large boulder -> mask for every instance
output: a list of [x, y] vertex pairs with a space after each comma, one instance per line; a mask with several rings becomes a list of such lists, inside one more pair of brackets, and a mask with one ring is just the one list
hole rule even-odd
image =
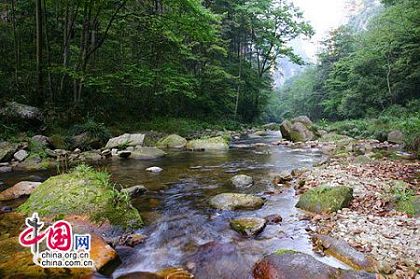
[[231, 181], [234, 186], [240, 188], [246, 188], [252, 186], [254, 183], [254, 181], [252, 177], [251, 176], [243, 175], [237, 175], [233, 177], [232, 177]]
[[42, 135], [36, 135], [31, 138], [32, 142], [34, 142], [41, 146], [45, 147], [43, 148], [51, 147], [51, 148], [53, 147], [51, 139], [49, 137]]
[[261, 208], [264, 204], [264, 200], [261, 198], [253, 195], [236, 193], [222, 193], [211, 198], [210, 204], [213, 208], [225, 210], [229, 210], [252, 209], [256, 209]]
[[0, 201], [4, 201], [16, 199], [21, 197], [30, 195], [41, 183], [39, 182], [22, 181], [0, 193]]
[[15, 102], [8, 102], [0, 111], [0, 116], [5, 117], [3, 118], [13, 123], [25, 126], [39, 125], [43, 123], [44, 119], [43, 115], [40, 109], [32, 106], [22, 104]]
[[219, 137], [207, 138], [198, 139], [192, 140], [187, 143], [186, 148], [193, 151], [202, 151], [222, 150], [227, 150], [230, 148], [226, 139], [220, 136]]
[[0, 142], [0, 162], [5, 162], [11, 160], [18, 147], [16, 144], [14, 144], [7, 142]]
[[186, 259], [185, 265], [189, 267], [195, 277], [201, 279], [228, 279], [251, 278], [252, 268], [254, 261], [244, 256], [242, 252], [237, 247], [237, 246], [231, 243], [225, 243], [213, 241], [199, 247], [196, 253]]
[[289, 250], [282, 250], [280, 251], [265, 257], [254, 266], [253, 274], [255, 279], [311, 279], [315, 278], [320, 279], [358, 279], [356, 278], [365, 279], [372, 279], [376, 278], [374, 274], [363, 272], [347, 271], [338, 269], [327, 265], [317, 260], [313, 257], [309, 255]]
[[138, 147], [132, 151], [130, 157], [131, 159], [144, 160], [151, 160], [155, 159], [160, 158], [166, 155], [167, 154], [163, 151], [157, 148], [153, 147]]
[[172, 134], [158, 141], [156, 145], [158, 148], [181, 149], [186, 147], [187, 141], [186, 139], [178, 135], [174, 134]]
[[363, 270], [371, 272], [376, 272], [378, 265], [375, 259], [360, 252], [351, 247], [348, 243], [343, 240], [333, 238], [329, 236], [325, 235], [314, 235], [314, 241], [317, 247], [325, 253], [334, 257], [348, 265], [354, 268], [359, 270]]
[[404, 135], [401, 131], [397, 130], [395, 130], [388, 133], [387, 138], [388, 142], [398, 144], [403, 144], [405, 139]]
[[50, 217], [72, 215], [82, 215], [87, 213], [92, 220], [100, 221], [107, 220], [116, 225], [137, 227], [141, 225], [142, 221], [138, 211], [131, 206], [124, 196], [115, 190], [109, 180], [109, 174], [95, 171], [89, 167], [81, 165], [69, 173], [50, 178], [37, 187], [26, 202], [19, 207], [18, 211], [27, 214], [34, 212], [38, 212], [41, 216], [46, 216]]
[[348, 206], [353, 198], [353, 189], [349, 187], [344, 186], [336, 187], [331, 187], [319, 186], [321, 187], [314, 188], [301, 195], [298, 202], [296, 206], [301, 209], [317, 213], [330, 213], [335, 212], [343, 208]]
[[293, 119], [292, 121], [286, 120], [281, 123], [280, 128], [283, 137], [288, 140], [295, 142], [305, 142], [316, 139], [316, 137], [313, 131], [312, 122], [307, 117], [301, 116]]
[[230, 223], [231, 228], [241, 234], [248, 237], [253, 237], [257, 235], [263, 231], [265, 227], [267, 222], [266, 220], [262, 218], [252, 217], [248, 217], [246, 218], [239, 218], [231, 220]]
[[139, 134], [141, 133], [135, 134], [129, 134], [127, 133], [120, 136], [113, 138], [109, 139], [105, 147], [107, 149], [120, 148], [124, 149], [129, 146], [143, 146], [144, 138], [145, 138], [145, 134]]
[[83, 150], [97, 149], [101, 148], [102, 144], [102, 140], [96, 137], [90, 133], [85, 132], [74, 136], [69, 139], [69, 144], [71, 149], [75, 149], [77, 148]]

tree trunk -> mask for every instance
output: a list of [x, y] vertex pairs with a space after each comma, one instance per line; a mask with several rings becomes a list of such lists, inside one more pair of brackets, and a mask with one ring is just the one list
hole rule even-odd
[[15, 61], [15, 89], [18, 93], [19, 89], [19, 83], [18, 76], [19, 78], [20, 58], [20, 45], [18, 40], [16, 23], [15, 0], [11, 0], [12, 15], [12, 19], [13, 35], [14, 41]]
[[43, 48], [42, 43], [43, 39], [42, 12], [42, 4], [41, 0], [36, 0], [36, 61], [37, 83], [37, 91], [40, 102], [42, 104], [44, 99], [43, 88], [43, 62], [42, 58], [43, 54]]

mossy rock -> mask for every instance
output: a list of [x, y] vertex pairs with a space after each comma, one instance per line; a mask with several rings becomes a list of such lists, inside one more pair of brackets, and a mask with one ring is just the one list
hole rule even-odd
[[130, 205], [129, 198], [125, 195], [115, 190], [109, 180], [108, 173], [95, 171], [92, 168], [82, 165], [74, 169], [72, 172], [53, 177], [44, 182], [36, 188], [27, 201], [17, 209], [24, 214], [31, 214], [37, 211], [41, 216], [52, 217], [63, 217], [67, 215], [83, 215], [88, 213], [90, 218], [94, 221], [104, 221], [108, 220], [111, 224], [126, 227], [138, 227], [142, 225], [142, 220], [137, 210]]
[[204, 138], [192, 140], [187, 143], [186, 148], [190, 150], [200, 150], [204, 151], [213, 150], [228, 150], [229, 146], [227, 141], [224, 137], [220, 136], [216, 137], [208, 138]]
[[262, 218], [253, 217], [249, 217], [247, 218], [241, 218], [235, 219], [230, 221], [230, 225], [232, 229], [245, 236], [252, 237], [257, 235], [264, 230], [264, 229], [266, 225], [266, 220]]
[[412, 196], [405, 200], [401, 200], [397, 201], [396, 205], [396, 209], [401, 212], [403, 212], [409, 215], [418, 217], [419, 215], [420, 217], [420, 196]]
[[353, 198], [353, 189], [349, 187], [344, 186], [336, 187], [330, 187], [323, 186], [316, 188], [312, 189], [305, 193], [301, 195], [300, 199], [296, 206], [301, 209], [317, 213], [330, 213], [335, 212], [343, 208], [348, 206]]
[[294, 254], [299, 252], [293, 250], [287, 249], [278, 249], [280, 250], [276, 250], [273, 254], [280, 256], [282, 255], [289, 254]]
[[187, 140], [184, 138], [178, 135], [174, 134], [172, 134], [158, 141], [156, 145], [159, 148], [164, 148], [181, 149], [185, 147], [187, 143]]

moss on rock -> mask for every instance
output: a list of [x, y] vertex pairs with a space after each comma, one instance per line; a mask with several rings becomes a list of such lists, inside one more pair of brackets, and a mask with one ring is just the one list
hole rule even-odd
[[332, 187], [320, 186], [320, 187], [312, 189], [302, 195], [301, 196], [296, 206], [301, 209], [317, 213], [328, 213], [335, 212], [349, 205], [353, 197], [353, 189], [349, 187], [344, 186], [336, 187]]
[[278, 249], [280, 250], [276, 250], [273, 254], [281, 256], [281, 255], [290, 254], [294, 254], [299, 252], [293, 250], [287, 249]]
[[162, 139], [157, 142], [156, 146], [160, 148], [169, 148], [180, 149], [185, 147], [187, 143], [187, 140], [179, 135], [173, 134]]
[[229, 146], [227, 141], [224, 137], [220, 136], [217, 137], [197, 139], [189, 141], [186, 146], [187, 149], [192, 150], [206, 150], [204, 151], [211, 150], [228, 150]]
[[37, 211], [41, 216], [56, 217], [61, 217], [72, 214], [81, 215], [88, 213], [91, 219], [98, 222], [102, 221], [109, 220], [111, 224], [118, 225], [125, 227], [138, 227], [142, 225], [142, 220], [137, 210], [130, 205], [128, 196], [116, 191], [109, 180], [109, 175], [104, 172], [98, 172], [87, 166], [81, 165], [74, 169], [72, 172], [52, 177], [38, 186], [27, 201], [18, 208], [18, 211], [27, 214], [31, 214]]

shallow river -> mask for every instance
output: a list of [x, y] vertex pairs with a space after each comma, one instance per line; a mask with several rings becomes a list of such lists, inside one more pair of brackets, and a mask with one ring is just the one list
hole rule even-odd
[[[319, 260], [337, 267], [345, 267], [332, 258], [326, 257], [321, 258], [312, 252], [312, 246], [306, 229], [308, 222], [299, 219], [304, 214], [294, 207], [297, 201], [293, 188], [273, 186], [269, 174], [301, 167], [310, 167], [322, 158], [316, 150], [300, 150], [279, 146], [268, 144], [279, 139], [274, 134], [270, 137], [245, 139], [234, 142], [231, 149], [226, 152], [203, 152], [169, 151], [167, 157], [153, 161], [114, 161], [105, 167], [112, 175], [113, 180], [124, 187], [128, 187], [141, 184], [146, 186], [149, 190], [145, 195], [133, 201], [134, 205], [141, 213], [147, 225], [138, 232], [147, 236], [146, 241], [134, 248], [121, 251], [122, 264], [113, 272], [112, 277], [136, 271], [156, 271], [163, 268], [188, 265], [201, 245], [212, 242], [230, 245], [240, 257], [247, 269], [264, 256], [280, 249], [292, 249], [316, 256]], [[265, 205], [260, 210], [246, 211], [223, 211], [211, 209], [208, 203], [210, 197], [223, 192], [239, 192], [256, 194], [266, 199]], [[280, 214], [284, 220], [278, 225], [268, 225], [260, 235], [254, 239], [245, 238], [229, 228], [229, 219], [247, 216], [264, 217], [272, 214]], [[255, 185], [247, 189], [241, 190], [235, 188], [229, 180], [236, 174], [245, 174], [254, 177]], [[24, 179], [26, 174], [0, 178], [8, 184]], [[145, 169], [151, 166], [159, 166], [165, 170], [159, 174], [147, 173]], [[245, 148], [247, 144], [268, 143], [267, 145], [251, 148]], [[49, 173], [37, 173], [38, 176], [47, 176]], [[215, 275], [208, 274], [208, 278], [216, 278]], [[214, 273], [223, 273], [223, 269]], [[232, 264], [238, 264], [233, 259]]]

